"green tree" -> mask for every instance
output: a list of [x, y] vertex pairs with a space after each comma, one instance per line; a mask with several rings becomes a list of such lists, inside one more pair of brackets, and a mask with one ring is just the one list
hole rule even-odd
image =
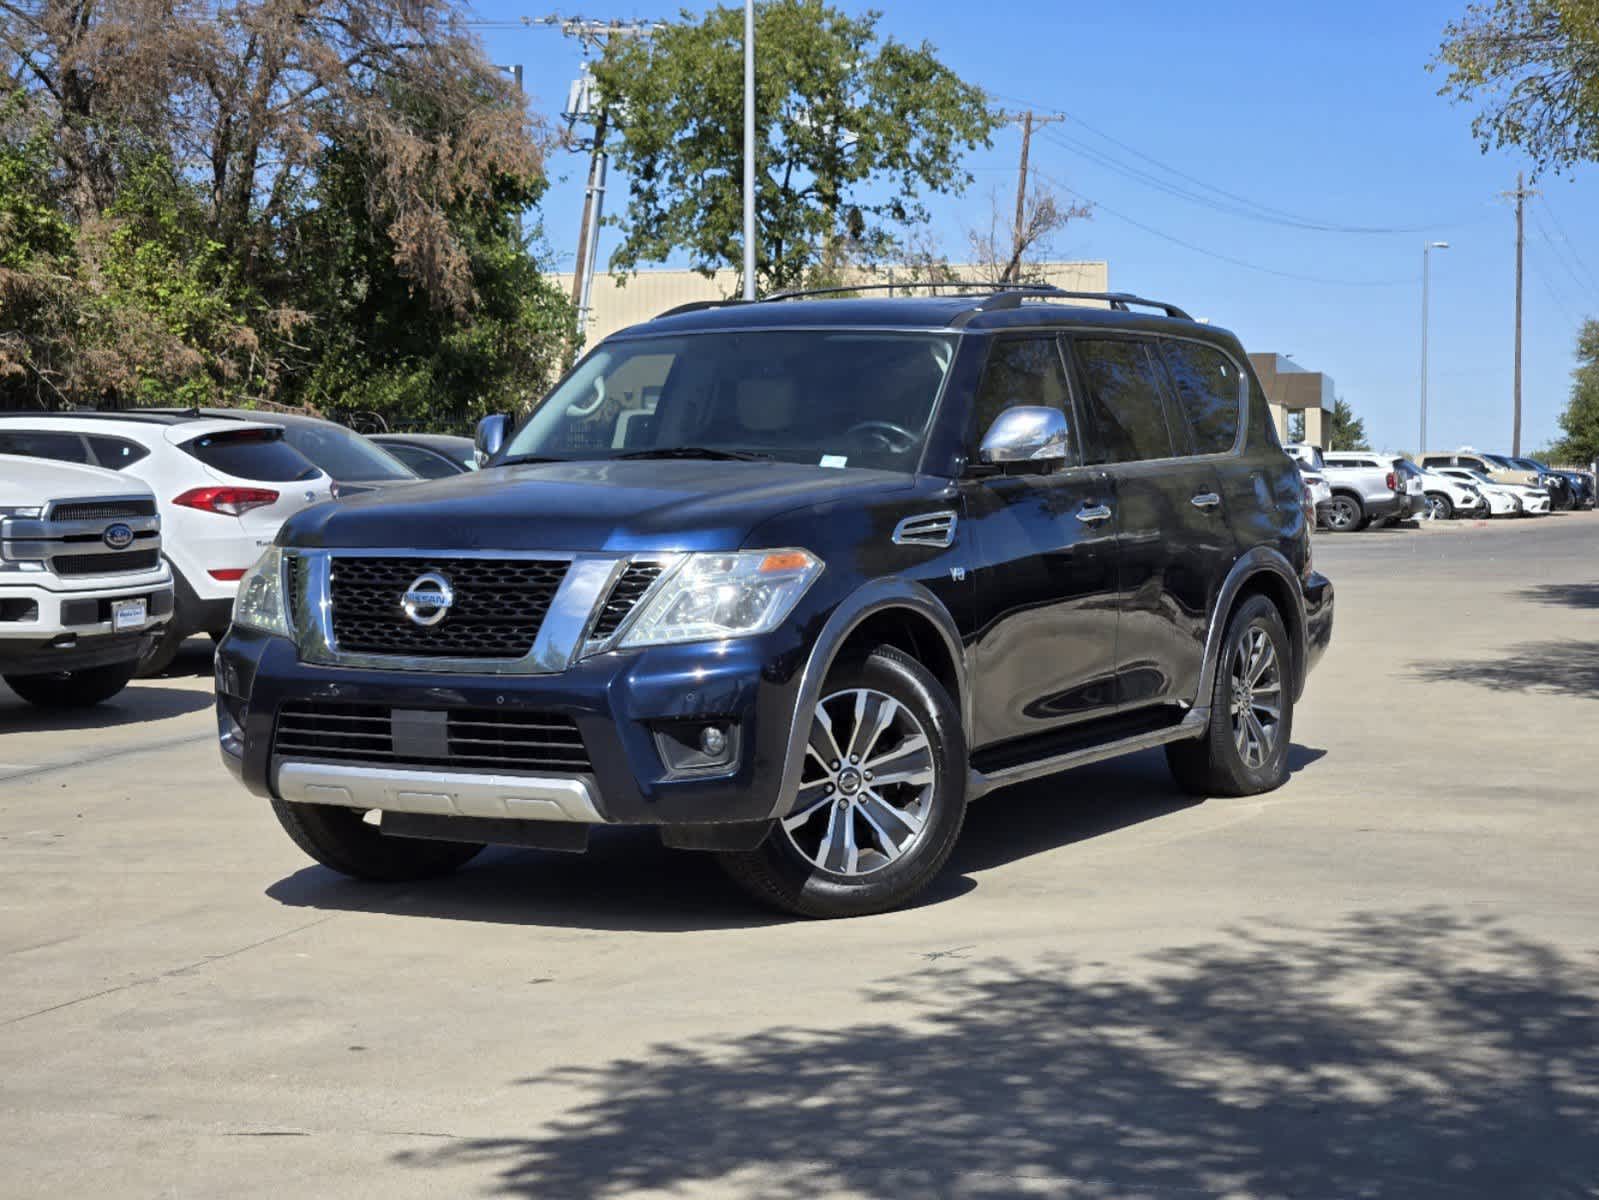
[[1357, 416], [1350, 405], [1341, 397], [1337, 397], [1332, 410], [1327, 416], [1325, 435], [1327, 440], [1326, 450], [1371, 450], [1362, 419]]
[[1587, 319], [1579, 332], [1576, 355], [1579, 363], [1573, 373], [1573, 385], [1569, 401], [1559, 420], [1563, 436], [1549, 452], [1549, 456], [1560, 461], [1576, 464], [1589, 464], [1599, 459], [1599, 320]]
[[[995, 122], [982, 93], [943, 65], [928, 44], [916, 47], [878, 38], [876, 12], [854, 18], [817, 0], [764, 0], [755, 8], [759, 57], [756, 94], [758, 281], [763, 288], [795, 287], [818, 263], [869, 260], [886, 252], [894, 235], [926, 221], [923, 195], [961, 191], [972, 179], [959, 165], [964, 152], [987, 143]], [[649, 39], [612, 39], [595, 73], [605, 105], [619, 120], [614, 160], [630, 179], [631, 195], [611, 268], [622, 272], [686, 251], [693, 268], [706, 274], [742, 263], [743, 10], [719, 6], [700, 17], [690, 12]], [[851, 254], [839, 255], [837, 242], [848, 242]]]
[[1546, 170], [1564, 171], [1581, 162], [1599, 160], [1599, 0], [1483, 0], [1469, 4], [1463, 17], [1446, 25], [1443, 42], [1431, 68], [1445, 71], [1440, 95], [1479, 106], [1471, 128], [1484, 148], [1515, 147], [1533, 160], [1535, 175]]

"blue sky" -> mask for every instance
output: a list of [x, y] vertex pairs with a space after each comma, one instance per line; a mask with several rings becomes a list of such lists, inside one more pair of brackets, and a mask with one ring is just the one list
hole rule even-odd
[[[1511, 416], [1514, 220], [1498, 193], [1513, 187], [1520, 159], [1507, 153], [1482, 154], [1469, 133], [1470, 112], [1435, 95], [1439, 80], [1425, 71], [1445, 22], [1462, 10], [1465, 0], [1350, 1], [1334, 6], [1235, 1], [1203, 6], [1168, 1], [1087, 5], [1021, 0], [878, 1], [883, 32], [903, 41], [932, 43], [947, 64], [1009, 106], [1063, 111], [1073, 118], [1034, 139], [1033, 163], [1043, 174], [1101, 206], [1093, 219], [1073, 224], [1057, 242], [1057, 257], [1107, 258], [1113, 287], [1167, 299], [1236, 331], [1250, 350], [1289, 353], [1300, 365], [1329, 372], [1380, 448], [1415, 449], [1420, 358], [1420, 265], [1425, 240], [1448, 240], [1452, 249], [1433, 253], [1428, 441], [1509, 449]], [[1528, 207], [1524, 337], [1524, 452], [1553, 438], [1569, 388], [1574, 334], [1583, 315], [1599, 316], [1599, 166], [1566, 178], [1545, 177]], [[581, 59], [578, 43], [549, 28], [481, 32], [496, 62], [523, 64], [532, 107], [556, 114]], [[966, 227], [986, 220], [991, 189], [1013, 196], [1019, 132], [1001, 129], [992, 148], [969, 158], [976, 181], [966, 194], [934, 203], [934, 231], [958, 259]], [[585, 158], [557, 153], [543, 216], [550, 243], [568, 270], [579, 219]], [[1212, 198], [1194, 179], [1309, 224], [1400, 230], [1373, 234], [1328, 233], [1214, 210], [1129, 176], [1127, 167]], [[597, 3], [577, 11], [590, 18], [672, 16], [672, 6]], [[521, 0], [480, 0], [473, 11], [488, 21], [544, 14]]]

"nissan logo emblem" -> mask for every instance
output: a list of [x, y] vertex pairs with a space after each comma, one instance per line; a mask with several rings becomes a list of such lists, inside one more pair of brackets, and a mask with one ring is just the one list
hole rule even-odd
[[128, 548], [133, 542], [135, 538], [134, 531], [125, 523], [115, 523], [110, 525], [103, 531], [102, 540], [107, 547], [114, 550], [122, 550]]
[[406, 616], [415, 624], [425, 627], [434, 626], [444, 620], [455, 599], [454, 591], [448, 579], [437, 572], [426, 572], [415, 579], [409, 588], [401, 595], [401, 606]]

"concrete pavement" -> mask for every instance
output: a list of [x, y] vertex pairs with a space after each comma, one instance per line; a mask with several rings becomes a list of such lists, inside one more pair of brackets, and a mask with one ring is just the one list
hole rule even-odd
[[1591, 1196], [1599, 1193], [1599, 749], [1599, 515], [1571, 513], [1533, 522], [1318, 537], [1315, 555], [1339, 588], [1335, 643], [1296, 715], [1293, 780], [1265, 798], [1195, 803], [1175, 792], [1156, 753], [995, 794], [976, 806], [947, 875], [924, 905], [884, 917], [837, 923], [790, 922], [751, 907], [705, 858], [662, 850], [646, 832], [597, 837], [589, 856], [491, 851], [453, 879], [404, 888], [356, 884], [307, 863], [259, 802], [237, 790], [215, 760], [207, 662], [196, 642], [174, 677], [137, 684], [102, 711], [64, 721], [0, 694], [0, 1196], [527, 1196]]

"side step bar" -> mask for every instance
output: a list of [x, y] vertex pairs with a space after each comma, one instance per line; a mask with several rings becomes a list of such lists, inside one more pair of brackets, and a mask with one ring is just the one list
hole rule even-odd
[[1193, 708], [1176, 724], [1095, 745], [1008, 766], [985, 773], [972, 769], [968, 779], [968, 800], [974, 800], [993, 790], [1107, 759], [1177, 741], [1193, 739], [1203, 735], [1209, 723], [1210, 708]]

